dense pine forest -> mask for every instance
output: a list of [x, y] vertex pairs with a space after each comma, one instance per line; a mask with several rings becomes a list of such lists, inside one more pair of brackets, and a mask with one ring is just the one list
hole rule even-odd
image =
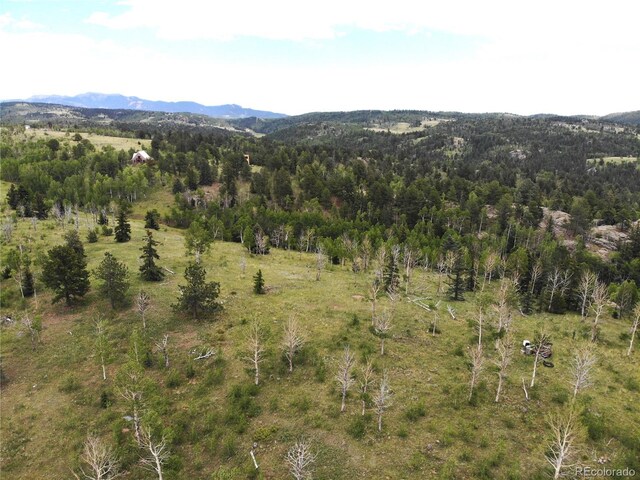
[[[71, 124], [50, 118], [3, 124], [0, 141], [2, 193], [2, 472], [9, 478], [114, 478], [116, 471], [125, 478], [410, 478], [555, 478], [576, 468], [609, 469], [613, 478], [628, 478], [630, 469], [640, 473], [640, 371], [636, 341], [640, 312], [640, 127], [592, 118], [394, 111], [366, 111], [307, 115], [270, 120], [246, 119], [220, 122], [218, 126], [133, 117]], [[99, 477], [93, 473], [100, 458], [110, 470]], [[148, 154], [140, 162], [131, 160], [140, 149]]]

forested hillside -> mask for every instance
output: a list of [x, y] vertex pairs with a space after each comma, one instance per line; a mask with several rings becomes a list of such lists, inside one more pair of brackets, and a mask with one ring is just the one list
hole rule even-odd
[[[2, 191], [2, 472], [12, 478], [60, 478], [90, 470], [90, 445], [102, 446], [124, 478], [300, 478], [312, 471], [314, 478], [550, 478], [577, 465], [611, 469], [613, 478], [625, 478], [624, 468], [640, 471], [640, 372], [636, 340], [640, 311], [640, 128], [591, 118], [369, 111], [316, 114], [270, 120], [243, 119], [223, 128], [133, 118], [105, 123], [87, 119], [79, 126], [49, 118], [25, 125], [3, 124], [0, 147]], [[137, 148], [95, 147], [87, 132], [137, 138]], [[568, 430], [574, 438], [566, 455], [558, 457], [553, 430]], [[133, 165], [131, 156], [143, 148], [152, 158]]]

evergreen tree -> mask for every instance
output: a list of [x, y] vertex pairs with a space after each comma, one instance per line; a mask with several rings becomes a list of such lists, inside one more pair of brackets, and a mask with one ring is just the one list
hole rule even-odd
[[159, 230], [160, 226], [159, 225], [159, 220], [160, 216], [159, 212], [155, 209], [147, 211], [145, 217], [145, 228]]
[[76, 253], [84, 258], [86, 257], [83, 244], [80, 239], [78, 232], [74, 229], [65, 233], [64, 238], [66, 242], [67, 246], [73, 249]]
[[187, 170], [186, 175], [186, 183], [189, 190], [195, 191], [197, 188], [199, 184], [199, 177], [198, 173], [193, 167], [189, 167]]
[[7, 194], [7, 202], [10, 207], [14, 210], [17, 209], [19, 202], [18, 193], [17, 195], [17, 190], [14, 184], [11, 184], [11, 185]]
[[97, 223], [99, 225], [103, 225], [105, 226], [109, 224], [108, 218], [105, 212], [101, 210], [99, 213]]
[[254, 231], [252, 227], [246, 226], [243, 231], [243, 244], [247, 249], [249, 253], [254, 253], [256, 249], [256, 244]]
[[[384, 266], [383, 277], [385, 290], [390, 293], [394, 293], [398, 290], [400, 282], [399, 271], [399, 250], [397, 246], [394, 246], [388, 256], [388, 263]], [[393, 251], [397, 249], [397, 252]]]
[[197, 160], [196, 165], [198, 170], [199, 176], [199, 185], [208, 186], [212, 185], [214, 178], [211, 166], [208, 159], [202, 157]]
[[264, 286], [265, 284], [261, 270], [260, 268], [254, 277], [253, 276], [254, 281], [254, 285], [253, 290], [255, 294], [263, 294], [265, 293]]
[[179, 177], [176, 177], [173, 184], [172, 189], [172, 193], [174, 194], [181, 193], [185, 191], [185, 187], [182, 181]]
[[48, 255], [43, 266], [42, 279], [45, 285], [52, 289], [55, 294], [51, 303], [55, 303], [64, 298], [67, 305], [71, 305], [72, 299], [83, 296], [88, 292], [90, 285], [86, 262], [84, 255], [80, 254], [68, 245], [64, 245], [55, 247], [48, 251]]
[[128, 275], [128, 269], [125, 264], [120, 262], [110, 253], [106, 252], [104, 258], [97, 268], [93, 273], [99, 279], [103, 281], [100, 287], [100, 291], [102, 295], [110, 300], [111, 306], [115, 309], [117, 305], [123, 304], [129, 287], [129, 283], [127, 279]]
[[461, 251], [458, 251], [456, 255], [455, 261], [448, 277], [448, 284], [449, 286], [448, 293], [451, 299], [456, 301], [460, 301], [464, 300], [465, 281], [464, 276], [465, 268], [464, 256]]
[[153, 239], [151, 230], [147, 230], [147, 237], [145, 241], [145, 245], [141, 248], [142, 254], [140, 258], [142, 259], [142, 264], [140, 268], [141, 275], [144, 280], [151, 281], [160, 281], [164, 278], [164, 274], [160, 268], [155, 263], [155, 259], [159, 259], [155, 246], [159, 244], [158, 242]]
[[35, 197], [33, 207], [33, 211], [35, 215], [38, 219], [43, 220], [48, 218], [48, 214], [49, 208], [45, 202], [44, 196], [38, 192]]
[[98, 234], [97, 229], [92, 229], [88, 231], [87, 236], [87, 242], [92, 243], [94, 243], [98, 242]]
[[26, 263], [22, 276], [22, 292], [25, 297], [29, 297], [33, 296], [35, 290], [34, 281], [33, 275], [31, 271], [28, 263]]
[[213, 313], [223, 308], [216, 300], [219, 296], [220, 284], [217, 282], [206, 282], [206, 272], [203, 266], [197, 263], [190, 263], [185, 270], [185, 279], [188, 281], [186, 286], [179, 285], [180, 294], [177, 303], [171, 306], [177, 311], [188, 312], [192, 314], [194, 319], [198, 318], [200, 314], [206, 314]]
[[128, 212], [129, 208], [127, 204], [123, 203], [120, 207], [118, 216], [117, 220], [117, 224], [115, 228], [115, 240], [120, 243], [127, 242], [131, 239], [131, 227], [128, 221]]

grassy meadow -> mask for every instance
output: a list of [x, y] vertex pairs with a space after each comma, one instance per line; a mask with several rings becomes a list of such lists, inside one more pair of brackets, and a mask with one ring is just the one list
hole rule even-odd
[[[131, 148], [135, 150], [150, 149], [150, 141], [142, 139], [102, 135], [88, 132], [78, 132], [83, 138], [88, 140], [99, 150], [106, 146], [111, 146], [117, 150], [123, 149], [127, 151]], [[71, 133], [67, 131], [48, 129], [33, 128], [25, 131], [25, 138], [36, 139], [34, 140], [43, 139], [47, 140], [54, 138], [60, 141], [68, 140], [71, 141], [72, 137], [75, 132]]]
[[[144, 397], [145, 411], [154, 411], [170, 436], [172, 457], [167, 461], [165, 479], [257, 478], [289, 478], [284, 458], [288, 448], [299, 438], [307, 438], [317, 456], [313, 469], [315, 479], [413, 479], [525, 479], [550, 477], [544, 458], [549, 438], [546, 416], [571, 404], [570, 363], [575, 348], [589, 336], [589, 326], [576, 315], [514, 314], [513, 327], [516, 348], [500, 404], [494, 402], [497, 379], [495, 332], [489, 317], [483, 335], [486, 360], [475, 396], [468, 402], [470, 372], [466, 351], [478, 341], [475, 325], [477, 293], [467, 293], [465, 302], [452, 302], [437, 292], [438, 276], [417, 268], [407, 297], [403, 293], [393, 307], [389, 298], [379, 299], [378, 310], [393, 308], [393, 326], [385, 344], [385, 356], [380, 355], [380, 340], [372, 332], [368, 289], [374, 273], [356, 273], [337, 265], [328, 265], [316, 282], [315, 255], [274, 249], [266, 256], [249, 256], [240, 244], [216, 242], [202, 260], [210, 279], [220, 282], [224, 311], [208, 320], [196, 320], [172, 311], [187, 263], [181, 231], [162, 226], [153, 236], [159, 241], [159, 264], [174, 272], [158, 283], [141, 282], [138, 271], [144, 228], [135, 212], [130, 243], [117, 244], [112, 237], [100, 236], [98, 243], [84, 243], [91, 271], [108, 251], [130, 268], [130, 299], [142, 288], [150, 294], [152, 304], [144, 334], [151, 346], [165, 334], [169, 336], [170, 368], [166, 369], [156, 349], [145, 372], [151, 384]], [[122, 417], [131, 413], [115, 389], [114, 378], [127, 360], [131, 333], [143, 325], [132, 304], [116, 311], [98, 295], [94, 276], [90, 293], [75, 306], [51, 305], [51, 295], [41, 284], [36, 266], [37, 299], [22, 300], [14, 279], [2, 280], [0, 315], [11, 314], [18, 323], [0, 328], [2, 363], [6, 379], [1, 392], [1, 477], [19, 479], [71, 478], [71, 469], [77, 469], [84, 439], [91, 431], [118, 450], [126, 479], [155, 478], [140, 466], [129, 423]], [[596, 349], [598, 360], [592, 387], [579, 394], [581, 461], [595, 467], [601, 457], [608, 468], [640, 467], [640, 350], [627, 357], [629, 321], [613, 319], [608, 311]], [[371, 404], [363, 418], [357, 382], [348, 395], [346, 412], [340, 414], [340, 392], [335, 378], [338, 361], [346, 344], [357, 354], [356, 378], [367, 357], [374, 361], [376, 383], [387, 370], [393, 397], [379, 433]], [[3, 244], [3, 251], [21, 242], [33, 251], [44, 251], [62, 241], [62, 229], [51, 220], [38, 222], [36, 231], [29, 220], [19, 219], [10, 244]], [[539, 367], [536, 383], [525, 400], [521, 378], [529, 384], [533, 359], [519, 354], [519, 344], [544, 328], [552, 337], [555, 368]], [[265, 333], [267, 351], [258, 388], [253, 387], [246, 339], [251, 319], [259, 319]], [[306, 340], [290, 374], [280, 346], [284, 324], [292, 316], [302, 325]], [[100, 315], [107, 319], [112, 354], [105, 382], [94, 349], [94, 322]], [[42, 319], [41, 343], [34, 349], [19, 321], [25, 312]], [[420, 297], [437, 304], [438, 321], [435, 336], [430, 327], [435, 315], [408, 301]], [[267, 294], [257, 295], [252, 292], [252, 277], [260, 268], [265, 276]], [[215, 357], [194, 361], [193, 349], [214, 348]], [[259, 471], [254, 469], [249, 452], [254, 442]], [[498, 289], [497, 280], [485, 289], [490, 295]], [[455, 308], [456, 320], [447, 313], [447, 303]], [[85, 240], [86, 226], [81, 226], [81, 239]]]

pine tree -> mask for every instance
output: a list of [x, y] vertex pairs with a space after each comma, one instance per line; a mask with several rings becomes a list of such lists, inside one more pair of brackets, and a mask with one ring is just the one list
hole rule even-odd
[[212, 184], [214, 180], [211, 166], [208, 159], [204, 158], [199, 158], [196, 165], [198, 169], [199, 177], [199, 185], [208, 186]]
[[186, 286], [179, 285], [180, 294], [178, 298], [178, 302], [171, 306], [177, 311], [188, 312], [192, 314], [194, 319], [198, 319], [199, 314], [204, 313], [204, 314], [213, 313], [223, 308], [216, 300], [219, 296], [220, 284], [217, 282], [205, 282], [206, 271], [202, 265], [197, 263], [192, 262], [187, 267], [185, 271]]
[[36, 217], [41, 220], [47, 219], [48, 215], [49, 207], [46, 205], [44, 197], [41, 193], [37, 193], [34, 200], [33, 205], [33, 211]]
[[140, 267], [141, 276], [144, 280], [151, 281], [160, 281], [164, 278], [164, 274], [160, 268], [155, 263], [155, 259], [159, 259], [155, 246], [159, 244], [158, 242], [153, 239], [151, 230], [147, 230], [147, 236], [145, 245], [141, 248], [142, 253], [141, 258], [143, 263]]
[[88, 231], [87, 236], [87, 242], [92, 243], [94, 243], [98, 242], [98, 234], [97, 229], [92, 229]]
[[261, 270], [260, 268], [254, 277], [253, 276], [254, 281], [254, 285], [253, 290], [255, 294], [263, 294], [265, 293], [264, 286], [265, 284]]
[[112, 307], [115, 309], [117, 305], [124, 303], [127, 291], [129, 287], [129, 283], [127, 279], [128, 275], [128, 269], [125, 264], [120, 262], [110, 253], [106, 252], [104, 258], [96, 270], [92, 273], [103, 282], [100, 288], [102, 295], [109, 299]]
[[384, 268], [383, 277], [385, 290], [390, 293], [394, 293], [398, 290], [400, 282], [399, 271], [399, 246], [393, 246], [388, 257], [388, 261]]
[[19, 202], [18, 193], [17, 195], [17, 190], [14, 184], [11, 184], [11, 185], [8, 192], [6, 197], [8, 205], [14, 210], [17, 209]]
[[176, 177], [173, 184], [172, 189], [172, 193], [174, 194], [181, 193], [185, 191], [185, 187], [182, 181], [179, 177]]
[[124, 203], [120, 206], [117, 222], [115, 229], [115, 240], [120, 243], [127, 242], [131, 239], [131, 227], [128, 221], [128, 206]]
[[105, 226], [109, 224], [108, 218], [105, 212], [101, 210], [99, 213], [97, 223], [99, 225], [105, 225]]
[[67, 232], [64, 236], [67, 246], [73, 249], [76, 253], [84, 258], [86, 257], [84, 247], [77, 231], [74, 229]]
[[33, 296], [35, 290], [34, 285], [34, 279], [28, 263], [27, 263], [24, 269], [22, 276], [22, 292], [24, 297], [29, 297]]
[[84, 255], [80, 254], [68, 245], [64, 245], [55, 247], [48, 251], [48, 255], [43, 266], [42, 279], [45, 284], [54, 291], [55, 294], [51, 303], [55, 303], [64, 298], [67, 305], [71, 305], [72, 299], [83, 296], [88, 292], [90, 286], [89, 279], [89, 273], [86, 268], [87, 264]]
[[159, 220], [160, 214], [156, 209], [152, 209], [154, 210], [147, 211], [145, 217], [145, 228], [159, 230], [160, 226], [159, 225]]
[[187, 170], [186, 175], [186, 180], [187, 186], [190, 190], [194, 191], [197, 189], [199, 182], [199, 177], [198, 173], [193, 167], [189, 167]]
[[456, 301], [460, 301], [464, 300], [463, 293], [465, 289], [465, 281], [464, 276], [465, 266], [464, 257], [461, 251], [458, 251], [451, 272], [448, 277], [449, 279], [448, 284], [449, 286], [448, 293], [451, 299]]

